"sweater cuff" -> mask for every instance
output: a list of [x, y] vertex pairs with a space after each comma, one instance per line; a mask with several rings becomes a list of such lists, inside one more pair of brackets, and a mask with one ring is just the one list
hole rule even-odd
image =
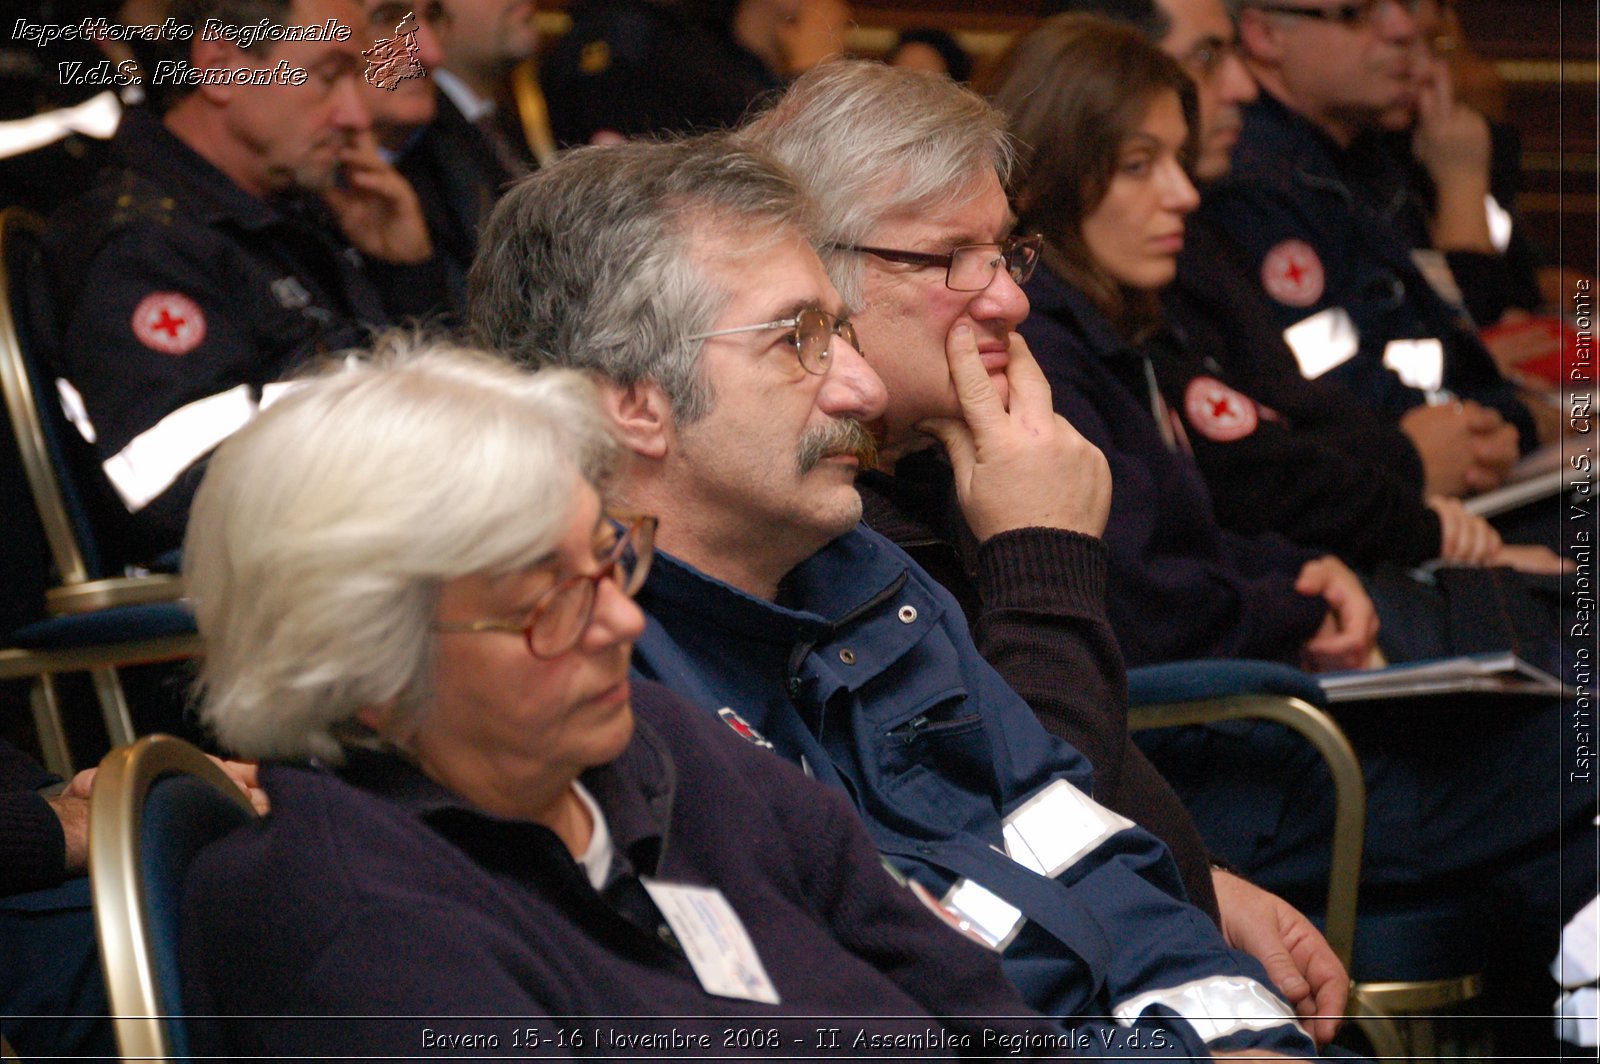
[[65, 841], [57, 815], [42, 796], [29, 791], [0, 794], [0, 893], [11, 894], [56, 886], [65, 879]]
[[1106, 578], [1109, 550], [1101, 539], [1078, 532], [1040, 527], [1031, 527], [998, 533], [979, 546], [977, 573], [986, 608], [1015, 608], [1073, 612], [1104, 616], [1106, 611]]
[[1424, 511], [1418, 524], [1418, 532], [1415, 544], [1416, 550], [1408, 553], [1416, 556], [1409, 564], [1416, 565], [1442, 556], [1443, 544], [1443, 530], [1439, 515], [1430, 507], [1424, 506]]

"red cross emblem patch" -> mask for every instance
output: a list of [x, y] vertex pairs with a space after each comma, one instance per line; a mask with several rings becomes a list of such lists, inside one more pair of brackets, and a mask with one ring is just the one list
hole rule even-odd
[[1316, 303], [1322, 296], [1325, 285], [1324, 270], [1316, 251], [1304, 241], [1290, 239], [1282, 242], [1270, 250], [1264, 258], [1261, 271], [1261, 282], [1268, 294], [1281, 303], [1295, 307], [1305, 307]]
[[1185, 414], [1195, 429], [1207, 438], [1217, 442], [1230, 442], [1249, 436], [1257, 427], [1259, 419], [1255, 401], [1211, 377], [1197, 377], [1191, 381], [1186, 390], [1184, 401]]
[[206, 334], [206, 322], [200, 307], [188, 297], [176, 292], [154, 292], [143, 298], [132, 313], [131, 328], [136, 338], [147, 347], [160, 353], [177, 356], [186, 354], [202, 344]]
[[767, 740], [735, 711], [728, 707], [724, 707], [717, 710], [718, 715], [734, 732], [753, 744], [770, 750], [774, 749], [773, 744]]

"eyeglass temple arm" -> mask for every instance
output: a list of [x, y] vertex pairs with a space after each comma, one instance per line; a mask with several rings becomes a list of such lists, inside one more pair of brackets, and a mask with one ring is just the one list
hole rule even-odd
[[728, 328], [690, 335], [685, 339], [692, 340], [698, 340], [739, 333], [780, 328], [793, 328], [797, 323], [799, 319], [791, 318], [763, 323]]

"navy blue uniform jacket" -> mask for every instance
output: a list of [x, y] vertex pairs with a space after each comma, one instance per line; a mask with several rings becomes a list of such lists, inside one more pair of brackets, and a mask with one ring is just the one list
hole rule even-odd
[[[880, 853], [938, 897], [965, 879], [1004, 900], [1024, 918], [1002, 945], [1005, 971], [1032, 1007], [1056, 1015], [1136, 1017], [1150, 1003], [1171, 1007], [1199, 1024], [1213, 1046], [1258, 1046], [1306, 1055], [1312, 1048], [1254, 960], [1227, 947], [1215, 925], [1185, 900], [1175, 864], [1161, 843], [1126, 819], [1086, 801], [1055, 821], [1051, 849], [1070, 836], [1080, 845], [1047, 877], [1007, 855], [1018, 844], [1007, 825], [1029, 801], [1055, 785], [1081, 796], [1093, 790], [1090, 764], [1077, 750], [1047, 734], [1026, 704], [978, 654], [956, 600], [894, 544], [862, 526], [831, 542], [787, 574], [775, 603], [757, 598], [661, 554], [639, 599], [652, 621], [634, 649], [636, 668], [710, 711], [729, 710], [786, 759], [800, 763], [819, 780], [850, 795]], [[1210, 1024], [1204, 1015], [1242, 1018]]]
[[1458, 395], [1495, 408], [1518, 427], [1524, 451], [1536, 444], [1532, 419], [1471, 329], [1471, 321], [1435, 293], [1413, 262], [1406, 235], [1370, 185], [1346, 172], [1353, 160], [1322, 131], [1265, 92], [1248, 107], [1230, 175], [1207, 188], [1198, 215], [1230, 235], [1259, 272], [1283, 330], [1325, 311], [1344, 311], [1354, 326], [1360, 343], [1353, 357], [1326, 372], [1363, 402], [1393, 418], [1424, 401], [1425, 396], [1382, 365], [1389, 342], [1434, 337], [1444, 345], [1443, 386]]

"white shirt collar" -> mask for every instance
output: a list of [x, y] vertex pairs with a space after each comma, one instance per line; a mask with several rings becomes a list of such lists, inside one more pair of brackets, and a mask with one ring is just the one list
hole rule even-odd
[[601, 890], [607, 878], [614, 856], [614, 847], [604, 815], [592, 795], [575, 779], [571, 787], [591, 815], [592, 824], [591, 837], [586, 851], [577, 859], [595, 890]]
[[492, 114], [496, 109], [494, 101], [480, 97], [461, 79], [442, 67], [431, 72], [438, 87], [451, 101], [469, 122], [475, 123], [486, 116]]

